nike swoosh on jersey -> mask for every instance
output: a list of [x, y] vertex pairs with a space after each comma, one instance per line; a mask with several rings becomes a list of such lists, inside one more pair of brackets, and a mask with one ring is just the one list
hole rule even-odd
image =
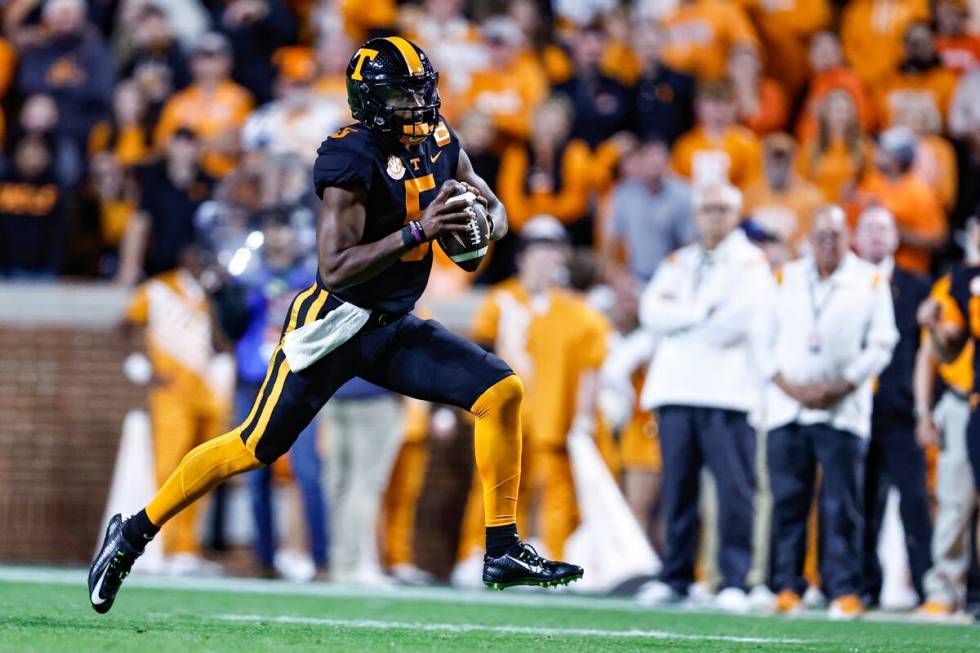
[[434, 164], [440, 157], [441, 156], [443, 152], [439, 150], [434, 156], [430, 156], [430, 162]]

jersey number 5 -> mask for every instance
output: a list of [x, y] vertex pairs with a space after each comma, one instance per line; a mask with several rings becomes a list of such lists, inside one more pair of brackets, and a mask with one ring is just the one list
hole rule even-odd
[[[406, 214], [405, 225], [421, 216], [420, 197], [422, 192], [435, 189], [435, 181], [432, 173], [418, 178], [409, 178], [405, 180], [405, 194]], [[401, 257], [401, 261], [409, 262], [422, 261], [430, 249], [430, 243], [426, 242], [409, 251]]]

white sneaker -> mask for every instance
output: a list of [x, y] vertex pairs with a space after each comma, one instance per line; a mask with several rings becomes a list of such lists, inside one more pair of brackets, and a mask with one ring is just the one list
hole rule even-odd
[[688, 602], [693, 606], [710, 606], [714, 600], [714, 595], [708, 582], [704, 581], [700, 581], [691, 585], [688, 591]]
[[287, 549], [281, 549], [275, 553], [274, 560], [274, 567], [281, 577], [288, 580], [296, 582], [306, 582], [312, 580], [316, 572], [316, 568], [311, 558], [304, 553], [299, 552]]
[[483, 587], [483, 569], [484, 563], [482, 553], [476, 553], [456, 563], [450, 577], [450, 581], [453, 586], [459, 588], [474, 589]]
[[751, 610], [769, 610], [776, 601], [776, 596], [766, 585], [758, 585], [751, 590], [748, 596], [748, 602]]
[[635, 599], [639, 605], [647, 607], [653, 607], [670, 605], [674, 605], [682, 601], [684, 597], [673, 589], [668, 585], [660, 581], [655, 580], [644, 584], [638, 589]]
[[412, 586], [421, 586], [434, 584], [435, 580], [431, 574], [409, 563], [405, 563], [392, 566], [389, 571], [390, 575], [399, 583]]
[[743, 614], [749, 611], [750, 605], [748, 597], [744, 591], [735, 587], [728, 587], [719, 592], [714, 598], [713, 604], [715, 608], [726, 612], [738, 614]]
[[367, 564], [362, 564], [355, 573], [353, 580], [354, 583], [362, 586], [379, 588], [382, 587], [390, 587], [395, 585], [395, 581], [390, 577], [384, 574], [382, 570], [377, 565]]
[[169, 557], [166, 562], [166, 573], [170, 575], [179, 576], [196, 576], [211, 577], [222, 576], [224, 572], [223, 566], [215, 562], [209, 561], [197, 555], [186, 553], [181, 553]]
[[802, 604], [805, 609], [822, 609], [827, 607], [827, 600], [825, 596], [819, 588], [815, 586], [809, 586], [802, 597]]

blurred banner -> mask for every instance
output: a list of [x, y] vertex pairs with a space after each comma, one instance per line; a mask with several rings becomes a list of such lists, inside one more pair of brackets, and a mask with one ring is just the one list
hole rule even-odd
[[584, 435], [572, 434], [567, 441], [573, 470], [581, 522], [566, 544], [566, 557], [583, 566], [588, 571], [574, 589], [582, 591], [607, 592], [631, 578], [656, 574], [660, 570], [661, 563], [635, 519], [592, 438]]

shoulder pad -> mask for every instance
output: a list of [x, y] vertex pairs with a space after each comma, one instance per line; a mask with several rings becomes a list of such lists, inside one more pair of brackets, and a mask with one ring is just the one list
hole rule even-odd
[[331, 186], [358, 186], [369, 192], [374, 174], [374, 145], [370, 138], [370, 132], [360, 124], [346, 126], [325, 139], [318, 150], [313, 169], [314, 186], [318, 196], [322, 197], [325, 188]]

